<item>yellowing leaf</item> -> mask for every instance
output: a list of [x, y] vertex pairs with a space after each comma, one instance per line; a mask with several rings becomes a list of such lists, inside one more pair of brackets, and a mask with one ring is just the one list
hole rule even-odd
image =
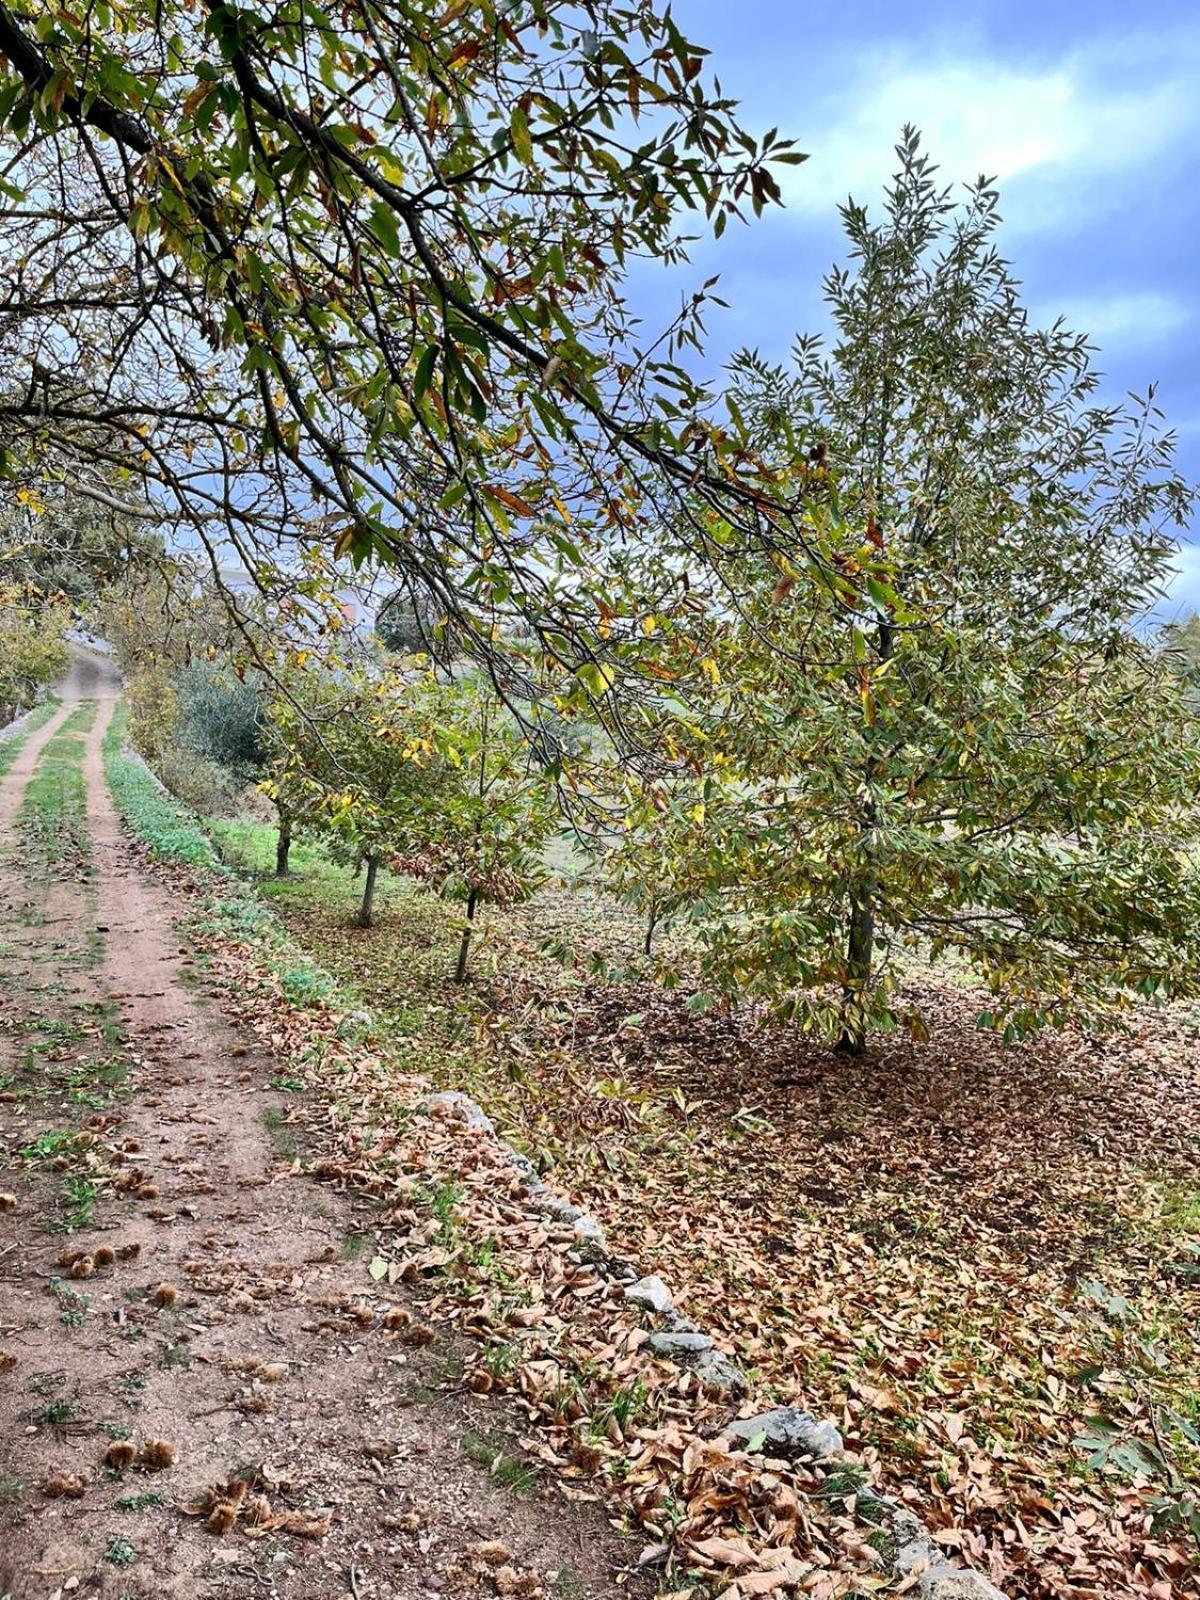
[[518, 495], [500, 486], [486, 485], [483, 491], [486, 495], [523, 517], [532, 519], [537, 514], [533, 507], [526, 501]]
[[447, 67], [451, 68], [467, 64], [478, 56], [481, 46], [478, 38], [468, 38], [460, 42], [450, 54], [446, 62]]

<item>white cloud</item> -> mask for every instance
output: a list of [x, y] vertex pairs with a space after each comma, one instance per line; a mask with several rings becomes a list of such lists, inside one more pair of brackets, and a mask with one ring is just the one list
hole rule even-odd
[[1175, 576], [1168, 586], [1166, 599], [1155, 609], [1158, 618], [1165, 621], [1175, 618], [1184, 618], [1193, 613], [1200, 613], [1200, 545], [1183, 544], [1179, 548], [1174, 562]]
[[1141, 349], [1166, 338], [1193, 322], [1195, 313], [1184, 301], [1170, 294], [1149, 291], [1090, 295], [1073, 299], [1057, 308], [1070, 327], [1086, 333], [1106, 349], [1133, 341]]
[[1060, 226], [1066, 212], [1117, 203], [1096, 181], [1137, 172], [1173, 148], [1187, 130], [1200, 128], [1200, 99], [1195, 90], [1200, 34], [1135, 38], [1075, 52], [1047, 66], [1023, 67], [967, 49], [918, 54], [917, 47], [859, 56], [849, 80], [813, 108], [799, 141], [814, 154], [788, 181], [788, 206], [807, 212], [826, 211], [851, 193], [860, 201], [873, 201], [894, 168], [893, 148], [902, 125], [915, 122], [945, 181], [970, 181], [982, 174], [1001, 180], [1005, 218], [1020, 227]]

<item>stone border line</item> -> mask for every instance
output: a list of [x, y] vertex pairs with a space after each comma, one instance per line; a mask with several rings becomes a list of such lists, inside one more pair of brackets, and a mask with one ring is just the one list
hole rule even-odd
[[[696, 1373], [704, 1384], [726, 1391], [735, 1400], [750, 1393], [748, 1378], [705, 1332], [678, 1311], [664, 1282], [653, 1274], [638, 1279], [635, 1269], [608, 1250], [603, 1230], [597, 1220], [549, 1189], [530, 1161], [501, 1138], [488, 1114], [463, 1091], [449, 1090], [430, 1095], [421, 1103], [427, 1107], [445, 1107], [458, 1114], [469, 1129], [490, 1140], [520, 1174], [536, 1210], [571, 1225], [582, 1249], [608, 1280], [622, 1286], [625, 1300], [660, 1319], [666, 1326], [649, 1333], [650, 1352]], [[1006, 1600], [1002, 1592], [979, 1572], [950, 1563], [918, 1517], [895, 1498], [863, 1488], [856, 1496], [859, 1511], [890, 1538], [890, 1571], [917, 1600]], [[781, 1455], [827, 1460], [847, 1454], [841, 1434], [830, 1420], [819, 1420], [799, 1407], [779, 1407], [745, 1418], [733, 1417], [720, 1436], [735, 1447], [761, 1449]]]

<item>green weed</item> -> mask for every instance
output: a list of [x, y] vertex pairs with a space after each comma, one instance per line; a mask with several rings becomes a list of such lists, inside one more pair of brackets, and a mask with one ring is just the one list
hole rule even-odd
[[51, 1219], [48, 1225], [49, 1231], [56, 1233], [71, 1233], [90, 1225], [93, 1221], [96, 1204], [101, 1192], [99, 1185], [94, 1181], [79, 1174], [66, 1178], [60, 1203], [60, 1214]]
[[485, 1436], [473, 1431], [463, 1435], [462, 1447], [469, 1459], [488, 1468], [489, 1474], [495, 1482], [510, 1489], [519, 1497], [525, 1497], [533, 1492], [537, 1481], [536, 1471], [517, 1457], [507, 1453], [503, 1440], [494, 1435]]
[[147, 1508], [167, 1505], [167, 1497], [161, 1491], [147, 1491], [139, 1493], [126, 1495], [120, 1498], [115, 1502], [117, 1509], [129, 1511], [136, 1511]]
[[134, 1563], [137, 1558], [137, 1551], [129, 1540], [121, 1535], [110, 1535], [104, 1553], [104, 1559], [116, 1566], [126, 1567]]
[[61, 1425], [78, 1419], [78, 1409], [74, 1402], [67, 1400], [59, 1400], [51, 1403], [33, 1417], [34, 1423], [39, 1426], [50, 1426]]
[[49, 1282], [49, 1289], [58, 1302], [60, 1309], [60, 1321], [67, 1327], [78, 1327], [84, 1324], [90, 1303], [90, 1298], [60, 1278], [52, 1278]]

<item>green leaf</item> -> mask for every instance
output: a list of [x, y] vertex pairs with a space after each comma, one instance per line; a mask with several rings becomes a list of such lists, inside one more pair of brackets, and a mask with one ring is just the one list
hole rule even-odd
[[419, 404], [429, 390], [434, 370], [440, 351], [440, 346], [432, 344], [423, 351], [418, 361], [414, 375], [413, 386], [414, 401]]
[[401, 240], [397, 221], [393, 210], [387, 203], [380, 199], [373, 204], [368, 223], [370, 231], [382, 246], [387, 254], [393, 258], [398, 258], [401, 254]]

